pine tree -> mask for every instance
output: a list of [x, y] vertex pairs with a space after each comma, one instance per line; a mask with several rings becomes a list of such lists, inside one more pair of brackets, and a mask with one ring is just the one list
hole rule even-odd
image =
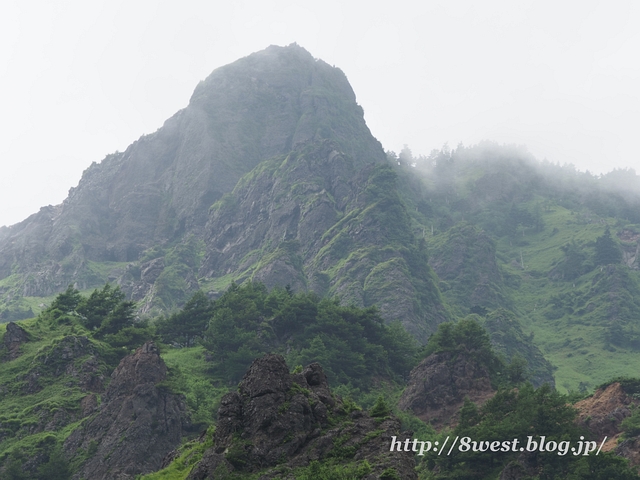
[[596, 239], [595, 250], [596, 250], [595, 257], [595, 263], [598, 265], [605, 265], [619, 263], [622, 259], [622, 253], [616, 242], [612, 237], [608, 226], [604, 234]]

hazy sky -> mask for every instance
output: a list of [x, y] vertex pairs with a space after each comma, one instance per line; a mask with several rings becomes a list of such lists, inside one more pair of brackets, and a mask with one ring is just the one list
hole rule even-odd
[[17, 223], [44, 205], [60, 203], [88, 166], [161, 126], [164, 120], [186, 105], [196, 84], [216, 68], [272, 44], [285, 45], [296, 42], [318, 57], [342, 69], [350, 80], [370, 128], [386, 149], [398, 151], [407, 143], [415, 154], [426, 154], [448, 142], [453, 148], [460, 142], [470, 146], [484, 139], [526, 145], [535, 156], [600, 173], [619, 167], [640, 167], [636, 142], [640, 131], [640, 1], [601, 1], [393, 1], [380, 6], [365, 2], [245, 1], [40, 1], [3, 1], [0, 10], [0, 225]]

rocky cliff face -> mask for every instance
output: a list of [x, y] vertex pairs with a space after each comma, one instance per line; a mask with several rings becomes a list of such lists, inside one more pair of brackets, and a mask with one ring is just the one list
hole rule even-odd
[[362, 463], [365, 459], [372, 468], [366, 479], [380, 478], [383, 471], [395, 471], [396, 478], [415, 479], [413, 452], [390, 452], [391, 436], [401, 438], [399, 421], [393, 417], [376, 419], [361, 411], [349, 411], [341, 401], [331, 393], [321, 366], [312, 363], [301, 373], [291, 375], [283, 358], [278, 355], [268, 355], [253, 362], [237, 391], [224, 396], [219, 411], [213, 447], [206, 452], [202, 460], [192, 471], [188, 478], [194, 480], [225, 478], [233, 472], [261, 472], [261, 479], [292, 478], [291, 469], [308, 465], [315, 460], [333, 459]]
[[165, 455], [180, 444], [183, 431], [189, 424], [184, 401], [180, 396], [170, 393], [157, 384], [166, 378], [167, 369], [154, 344], [150, 342], [137, 349], [135, 353], [124, 358], [111, 375], [111, 382], [103, 396], [101, 405], [97, 409], [97, 413], [68, 437], [64, 444], [64, 451], [69, 458], [80, 457], [85, 454], [88, 458], [73, 478], [110, 479], [132, 479], [140, 473], [148, 473], [159, 469]]
[[8, 360], [15, 360], [20, 354], [20, 346], [29, 340], [27, 332], [20, 326], [13, 322], [9, 322], [7, 325], [2, 344], [3, 349], [0, 349], [0, 354], [4, 356]]
[[384, 152], [367, 127], [345, 75], [294, 44], [287, 47], [270, 47], [217, 70], [197, 86], [188, 106], [172, 117], [157, 132], [142, 137], [123, 152], [113, 154], [86, 169], [80, 182], [61, 205], [46, 208], [0, 233], [0, 280], [11, 277], [0, 285], [0, 309], [14, 316], [24, 311], [21, 296], [48, 296], [73, 284], [82, 289], [97, 287], [108, 281], [119, 284], [145, 313], [176, 308], [198, 288], [245, 278], [337, 295], [358, 305], [379, 304], [385, 319], [400, 319], [423, 340], [446, 315], [423, 249], [417, 246], [405, 208], [397, 195], [394, 172], [379, 169], [387, 162]]
[[355, 96], [345, 76], [341, 71], [315, 59], [301, 47], [293, 45], [287, 47], [271, 47], [215, 71], [197, 87], [188, 106], [169, 119], [157, 132], [142, 137], [123, 152], [107, 156], [103, 161], [88, 168], [77, 187], [71, 189], [68, 198], [59, 206], [47, 207], [20, 223], [3, 230], [0, 240], [0, 279], [15, 273], [30, 273], [32, 278], [22, 282], [22, 295], [49, 295], [70, 283], [77, 282], [83, 287], [105, 281], [86, 262], [129, 262], [138, 260], [140, 253], [154, 245], [181, 239], [186, 233], [201, 233], [206, 222], [209, 207], [225, 193], [231, 191], [240, 177], [264, 160], [287, 153], [297, 145], [320, 138], [333, 138], [354, 158], [361, 162], [378, 161], [384, 158], [380, 145], [371, 135], [364, 122], [362, 110], [355, 102]]
[[[123, 152], [107, 156], [100, 164], [94, 164], [85, 171], [78, 186], [71, 189], [68, 197], [61, 206], [47, 208], [3, 232], [0, 269], [1, 278], [10, 275], [12, 264], [17, 261], [22, 270], [33, 268], [44, 260], [59, 262], [64, 258], [126, 262], [138, 260], [138, 255], [152, 245], [181, 237], [184, 232], [200, 232], [206, 221], [209, 207], [226, 192], [231, 191], [241, 176], [266, 159], [288, 153], [297, 145], [320, 138], [335, 138], [346, 152], [361, 162], [379, 161], [384, 157], [379, 143], [372, 137], [363, 120], [362, 110], [355, 102], [355, 96], [345, 76], [340, 70], [314, 58], [300, 46], [292, 45], [288, 47], [271, 47], [216, 70], [196, 88], [188, 106], [172, 117], [155, 133], [141, 137]], [[44, 286], [33, 285], [33, 294], [49, 294]]]
[[410, 411], [426, 423], [430, 423], [437, 428], [455, 425], [457, 421], [457, 416], [466, 398], [479, 405], [483, 404], [495, 394], [487, 370], [469, 357], [463, 354], [456, 355], [449, 352], [444, 352], [430, 355], [411, 371], [409, 381], [398, 403], [400, 409]]

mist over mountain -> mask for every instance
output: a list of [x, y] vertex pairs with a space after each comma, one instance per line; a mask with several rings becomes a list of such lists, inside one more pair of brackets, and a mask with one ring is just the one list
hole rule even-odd
[[72, 284], [84, 291], [109, 281], [119, 284], [133, 300], [140, 302], [142, 314], [173, 310], [200, 287], [216, 292], [234, 280], [257, 279], [269, 285], [290, 283], [295, 289], [312, 289], [320, 294], [331, 293], [362, 306], [378, 303], [387, 319], [400, 319], [424, 340], [428, 332], [447, 317], [423, 250], [412, 233], [404, 205], [396, 195], [395, 174], [389, 167], [380, 143], [372, 136], [363, 119], [363, 113], [344, 74], [294, 44], [287, 47], [271, 47], [218, 69], [197, 86], [188, 106], [169, 119], [156, 133], [142, 137], [125, 151], [112, 154], [89, 167], [61, 205], [44, 208], [21, 223], [0, 231], [0, 289], [7, 318], [18, 318], [31, 308], [26, 298], [51, 296]]
[[[76, 478], [96, 472], [104, 479], [116, 472], [124, 478], [174, 468], [175, 478], [215, 478], [220, 471], [242, 478], [260, 473], [274, 478], [333, 478], [340, 473], [357, 478], [411, 478], [455, 478], [476, 468], [541, 475], [559, 466], [544, 458], [510, 455], [502, 463], [480, 456], [443, 462], [434, 454], [416, 462], [410, 455], [388, 455], [391, 438], [409, 430], [443, 441], [442, 426], [479, 438], [494, 435], [494, 423], [509, 439], [523, 434], [521, 424], [553, 439], [579, 434], [577, 417], [568, 404], [600, 386], [596, 396], [582, 404], [581, 427], [628, 438], [618, 453], [633, 460], [633, 446], [638, 439], [637, 382], [633, 377], [640, 349], [640, 177], [630, 168], [599, 176], [533, 158], [524, 148], [484, 142], [470, 147], [443, 148], [415, 158], [407, 145], [398, 155], [383, 148], [369, 130], [345, 74], [295, 45], [273, 46], [218, 69], [196, 87], [188, 106], [171, 117], [158, 131], [90, 166], [62, 205], [45, 207], [20, 223], [0, 230], [0, 474], [15, 478]], [[569, 459], [548, 479], [579, 475], [588, 459]], [[600, 466], [636, 478], [621, 460], [608, 455]], [[601, 395], [616, 400], [605, 408], [597, 405]], [[228, 392], [239, 382], [241, 394]]]

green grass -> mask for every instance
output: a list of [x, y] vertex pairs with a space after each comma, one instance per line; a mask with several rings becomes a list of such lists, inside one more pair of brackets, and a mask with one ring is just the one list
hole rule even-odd
[[185, 480], [194, 466], [202, 457], [205, 451], [213, 445], [213, 439], [214, 428], [212, 427], [207, 430], [205, 437], [202, 442], [195, 440], [190, 441], [182, 445], [179, 449], [178, 457], [166, 468], [150, 474], [137, 476], [137, 480]]
[[[550, 211], [543, 211], [545, 230], [538, 232], [525, 230], [524, 237], [520, 232], [513, 238], [503, 237], [497, 243], [498, 257], [502, 259], [501, 266], [514, 281], [506, 281], [507, 287], [526, 331], [533, 332], [536, 343], [546, 357], [557, 369], [554, 373], [558, 390], [564, 393], [581, 389], [590, 389], [616, 375], [637, 375], [637, 363], [640, 358], [640, 351], [616, 347], [614, 352], [607, 350], [602, 328], [606, 325], [606, 304], [599, 304], [594, 311], [583, 315], [567, 313], [556, 319], [550, 319], [545, 315], [550, 309], [554, 297], [591, 299], [594, 303], [607, 302], [606, 298], [588, 297], [599, 268], [570, 281], [551, 279], [549, 273], [564, 257], [561, 247], [573, 241], [584, 246], [585, 251], [593, 250], [590, 246], [604, 232], [604, 223], [613, 223], [613, 219], [599, 219], [592, 214], [592, 223], [586, 223], [579, 214], [555, 205]], [[637, 273], [631, 270], [630, 275], [637, 277]], [[526, 268], [521, 268], [521, 258]]]
[[184, 394], [191, 413], [191, 419], [194, 424], [208, 424], [215, 418], [220, 399], [231, 389], [221, 377], [215, 375], [211, 365], [206, 359], [206, 351], [202, 346], [188, 348], [179, 348], [163, 347], [161, 355], [169, 370], [169, 377], [166, 383], [172, 391]]
[[[71, 432], [81, 424], [80, 401], [90, 392], [83, 392], [77, 384], [77, 380], [62, 371], [60, 375], [54, 375], [55, 362], [66, 361], [58, 358], [52, 358], [54, 364], [48, 366], [39, 361], [58, 341], [68, 335], [82, 335], [88, 332], [78, 325], [59, 325], [53, 328], [44, 321], [35, 318], [18, 322], [28, 332], [30, 339], [20, 347], [20, 356], [13, 360], [0, 362], [0, 449], [0, 464], [10, 456], [14, 457], [35, 456], [38, 452], [49, 451], [57, 445], [61, 445]], [[34, 393], [28, 393], [29, 378], [31, 374], [39, 387]], [[61, 427], [57, 426], [58, 420], [53, 419], [58, 412], [67, 424]], [[0, 335], [4, 336], [7, 325], [0, 325]], [[73, 361], [77, 367], [88, 355]], [[94, 347], [98, 352], [104, 347], [95, 343]], [[52, 430], [49, 424], [56, 425]]]

